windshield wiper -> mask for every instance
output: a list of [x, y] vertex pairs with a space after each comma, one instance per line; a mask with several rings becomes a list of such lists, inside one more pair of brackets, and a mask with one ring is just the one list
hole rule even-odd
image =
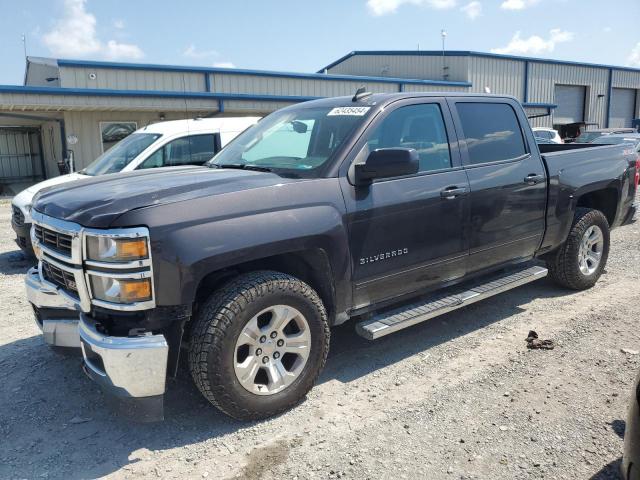
[[211, 164], [216, 166], [219, 168], [225, 168], [236, 169], [249, 170], [265, 172], [270, 172], [274, 171], [271, 168], [254, 165], [248, 164]]

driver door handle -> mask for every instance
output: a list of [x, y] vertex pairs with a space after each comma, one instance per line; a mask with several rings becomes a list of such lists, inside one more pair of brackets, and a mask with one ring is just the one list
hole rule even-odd
[[469, 189], [466, 187], [450, 186], [443, 189], [440, 193], [441, 199], [451, 200], [457, 197], [466, 195], [469, 193]]
[[528, 176], [524, 178], [524, 183], [528, 184], [529, 185], [534, 185], [544, 180], [544, 176], [539, 174], [529, 174]]

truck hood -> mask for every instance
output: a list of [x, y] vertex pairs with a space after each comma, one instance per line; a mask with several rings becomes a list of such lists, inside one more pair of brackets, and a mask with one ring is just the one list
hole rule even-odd
[[30, 224], [30, 211], [34, 196], [41, 190], [50, 187], [70, 182], [81, 179], [87, 178], [87, 176], [76, 172], [51, 178], [31, 186], [17, 194], [12, 201], [13, 205], [19, 208], [25, 217], [25, 222]]
[[85, 227], [108, 228], [114, 220], [126, 212], [141, 208], [183, 201], [205, 196], [211, 196], [286, 183], [293, 181], [271, 173], [230, 169], [217, 169], [205, 167], [170, 167], [126, 173], [120, 173], [95, 177], [63, 187], [42, 191], [34, 199], [33, 208], [37, 211], [56, 218], [77, 223]]

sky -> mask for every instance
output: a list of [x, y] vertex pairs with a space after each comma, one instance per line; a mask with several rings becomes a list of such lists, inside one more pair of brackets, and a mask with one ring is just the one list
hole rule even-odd
[[617, 65], [640, 67], [640, 0], [451, 0], [183, 0], [177, 1], [155, 0], [0, 0], [3, 14], [0, 18], [0, 84], [23, 84], [25, 62], [22, 35], [26, 38], [27, 55], [47, 57], [181, 65], [214, 66], [303, 72], [314, 72], [353, 50], [441, 50], [441, 30], [446, 30], [445, 48], [449, 50], [470, 50]]

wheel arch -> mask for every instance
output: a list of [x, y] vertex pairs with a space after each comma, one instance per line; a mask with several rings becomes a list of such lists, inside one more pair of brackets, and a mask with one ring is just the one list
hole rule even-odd
[[305, 282], [318, 293], [327, 311], [330, 323], [334, 323], [336, 316], [336, 293], [333, 270], [327, 253], [324, 249], [317, 247], [304, 250], [293, 251], [262, 257], [209, 272], [201, 278], [195, 290], [194, 303], [195, 309], [214, 291], [237, 276], [249, 272], [261, 270], [270, 270], [291, 275]]
[[595, 190], [584, 192], [578, 197], [577, 195], [575, 207], [592, 208], [600, 211], [605, 215], [610, 226], [613, 226], [616, 220], [620, 196], [620, 189], [615, 185], [609, 185], [609, 186]]

